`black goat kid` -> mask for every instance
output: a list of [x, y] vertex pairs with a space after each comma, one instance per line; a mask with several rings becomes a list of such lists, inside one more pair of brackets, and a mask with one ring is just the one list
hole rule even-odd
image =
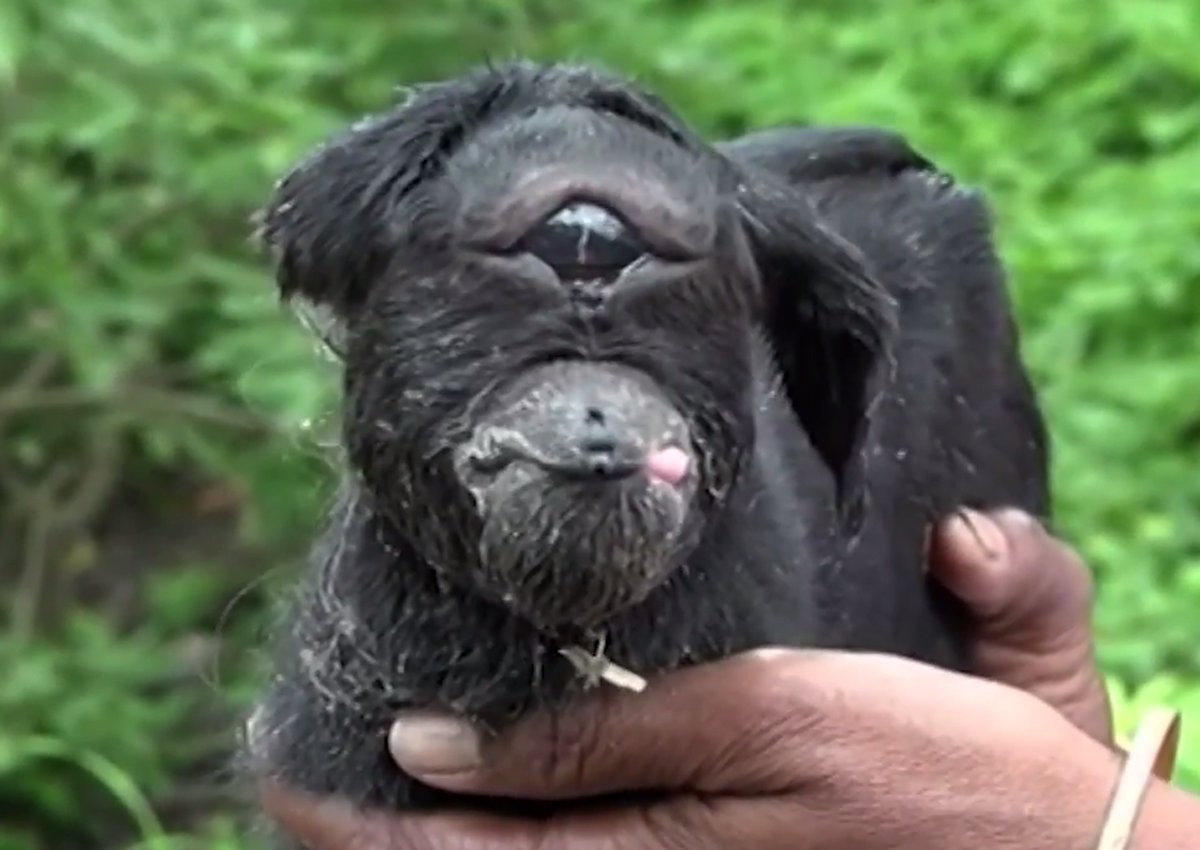
[[1045, 517], [1048, 499], [1046, 435], [1023, 364], [986, 205], [889, 132], [867, 128], [777, 129], [714, 145], [704, 142], [659, 100], [621, 79], [585, 67], [512, 63], [417, 88], [407, 103], [330, 141], [285, 178], [263, 216], [263, 237], [274, 253], [280, 290], [331, 315], [344, 365], [344, 442], [350, 473], [315, 562], [280, 636], [274, 679], [247, 728], [252, 771], [308, 790], [386, 806], [501, 805], [453, 798], [410, 780], [387, 757], [385, 734], [397, 709], [416, 706], [451, 710], [497, 729], [534, 708], [558, 708], [592, 682], [559, 650], [600, 647], [614, 663], [643, 676], [765, 645], [846, 647], [889, 651], [956, 668], [964, 663], [954, 607], [922, 575], [923, 541], [929, 522], [962, 506], [1012, 505]]

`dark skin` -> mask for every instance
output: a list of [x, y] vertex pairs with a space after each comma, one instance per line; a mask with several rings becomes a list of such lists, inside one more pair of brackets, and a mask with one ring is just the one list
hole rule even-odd
[[[500, 850], [726, 848], [808, 850], [957, 850], [964, 847], [1081, 850], [1094, 846], [1120, 768], [1109, 705], [1092, 651], [1090, 575], [1076, 554], [1022, 514], [1010, 511], [946, 520], [931, 535], [930, 570], [974, 612], [975, 676], [960, 675], [892, 656], [829, 651], [763, 650], [658, 677], [641, 695], [604, 689], [564, 718], [532, 717], [498, 739], [484, 740], [447, 717], [399, 717], [391, 737], [392, 752], [403, 768], [430, 784], [454, 791], [564, 800], [617, 790], [652, 789], [666, 792], [661, 802], [601, 811], [569, 811], [548, 821], [529, 822], [461, 814], [419, 815], [356, 811], [341, 803], [268, 788], [263, 797], [269, 813], [314, 850]], [[1147, 850], [1194, 848], [1200, 831], [1200, 800], [1157, 780], [1147, 792], [1133, 846]]]

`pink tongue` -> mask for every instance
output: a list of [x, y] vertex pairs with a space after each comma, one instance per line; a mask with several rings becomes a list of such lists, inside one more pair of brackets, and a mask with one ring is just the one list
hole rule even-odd
[[649, 476], [673, 486], [679, 485], [687, 475], [690, 464], [690, 458], [686, 452], [677, 447], [668, 447], [651, 453], [646, 460], [646, 471]]

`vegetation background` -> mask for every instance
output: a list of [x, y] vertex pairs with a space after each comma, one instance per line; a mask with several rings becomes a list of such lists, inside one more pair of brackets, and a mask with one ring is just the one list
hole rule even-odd
[[328, 498], [335, 378], [304, 332], [277, 304], [265, 266], [248, 241], [250, 215], [288, 164], [338, 126], [397, 99], [397, 86], [510, 55], [597, 60], [643, 79], [713, 136], [790, 121], [888, 124], [992, 198], [1024, 328], [1024, 344], [1053, 424], [1059, 529], [1084, 551], [1100, 578], [1099, 645], [1126, 726], [1142, 704], [1170, 702], [1192, 715], [1183, 746], [1183, 782], [1200, 791], [1200, 134], [1200, 5], [1193, 0], [794, 0], [575, 0], [394, 0], [384, 3], [355, 0], [0, 0], [0, 677], [0, 850], [156, 847], [249, 848], [224, 782], [234, 716], [248, 694], [271, 593], [291, 574]]

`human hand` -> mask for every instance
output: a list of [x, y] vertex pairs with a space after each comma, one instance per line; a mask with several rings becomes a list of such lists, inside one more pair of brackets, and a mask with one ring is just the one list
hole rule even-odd
[[[464, 815], [417, 816], [354, 812], [333, 801], [306, 801], [271, 790], [267, 805], [289, 830], [321, 850], [379, 847], [766, 847], [949, 848], [975, 841], [1022, 848], [1083, 846], [1099, 824], [1116, 769], [1115, 758], [1049, 707], [1054, 704], [1095, 739], [1109, 738], [1108, 705], [1092, 657], [1089, 628], [1091, 584], [1076, 556], [1031, 522], [1005, 512], [994, 526], [975, 516], [971, 528], [954, 519], [939, 528], [933, 540], [931, 570], [978, 613], [975, 644], [979, 672], [1027, 689], [1037, 697], [897, 658], [841, 653], [765, 651], [664, 676], [642, 695], [606, 693], [582, 705], [568, 717], [532, 719], [498, 740], [483, 742], [467, 727], [450, 736], [422, 734], [453, 727], [443, 718], [401, 718], [392, 742], [402, 767], [432, 785], [484, 794], [569, 799], [613, 791], [649, 789], [668, 792], [660, 803], [603, 812], [570, 812], [538, 824]], [[437, 772], [453, 756], [458, 741], [459, 770]]]
[[1096, 663], [1091, 622], [1094, 588], [1091, 574], [1075, 551], [1046, 532], [1042, 525], [1021, 512], [1008, 510], [984, 516], [971, 512], [952, 517], [935, 528], [931, 542], [930, 573], [968, 606], [971, 615], [970, 634], [976, 675], [1024, 690], [1042, 699], [1098, 741], [1109, 746], [1113, 740], [1111, 707], [1104, 681]]
[[[532, 718], [499, 738], [486, 740], [445, 718], [411, 717], [400, 720], [392, 745], [406, 770], [432, 785], [455, 791], [564, 801], [563, 813], [541, 822], [462, 814], [419, 815], [356, 811], [342, 803], [268, 791], [267, 804], [286, 829], [316, 850], [434, 850], [637, 848], [678, 848], [950, 850], [974, 845], [1027, 850], [1086, 848], [1099, 827], [1118, 768], [1116, 757], [1040, 700], [1014, 689], [890, 656], [845, 653], [765, 650], [663, 676], [641, 694], [609, 691], [585, 701], [566, 716]], [[600, 810], [572, 808], [570, 800], [630, 789], [663, 792], [655, 801]]]

